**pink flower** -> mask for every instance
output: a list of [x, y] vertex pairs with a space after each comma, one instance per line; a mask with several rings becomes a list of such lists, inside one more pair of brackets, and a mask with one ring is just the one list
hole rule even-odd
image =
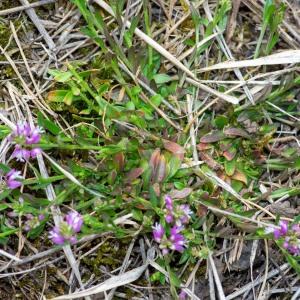
[[44, 131], [40, 127], [36, 127], [32, 126], [27, 122], [18, 122], [16, 128], [9, 137], [9, 140], [16, 144], [13, 152], [12, 157], [17, 159], [19, 161], [23, 161], [27, 160], [31, 157], [32, 158], [36, 158], [37, 154], [41, 153], [41, 149], [37, 147], [32, 148], [31, 146], [40, 142], [41, 134]]
[[166, 212], [165, 219], [168, 224], [172, 223], [174, 221], [173, 208], [173, 202], [172, 198], [168, 195], [165, 196], [165, 200]]
[[75, 233], [81, 232], [80, 231], [83, 224], [83, 219], [81, 215], [77, 212], [76, 211], [72, 211], [68, 213], [65, 218], [67, 223], [72, 229]]
[[51, 239], [53, 243], [58, 244], [56, 245], [61, 245], [65, 243], [65, 239], [63, 235], [61, 233], [59, 228], [58, 227], [54, 227], [49, 233], [49, 239]]
[[185, 300], [187, 295], [185, 291], [183, 290], [182, 289], [179, 295], [179, 300]]
[[171, 234], [169, 239], [171, 243], [170, 249], [175, 250], [181, 252], [183, 251], [185, 246], [186, 246], [186, 241], [183, 235], [179, 233], [182, 229], [181, 227], [175, 226], [171, 228]]
[[45, 215], [41, 214], [39, 216], [38, 214], [38, 219], [39, 221], [43, 221], [45, 219]]
[[165, 198], [165, 204], [167, 209], [171, 211], [173, 210], [173, 202], [172, 198], [168, 195], [166, 195]]
[[182, 225], [183, 224], [188, 224], [189, 222], [189, 220], [192, 214], [192, 212], [189, 206], [190, 205], [185, 204], [181, 204], [183, 205], [180, 205], [178, 211], [181, 216], [180, 216], [178, 221], [176, 222], [178, 226]]
[[77, 242], [77, 238], [76, 234], [80, 231], [83, 224], [83, 219], [81, 215], [77, 212], [75, 211], [70, 211], [65, 217], [65, 221], [61, 221], [58, 227], [56, 225], [49, 233], [49, 237], [55, 244], [60, 245], [64, 244], [65, 242], [69, 242], [73, 244]]
[[174, 220], [174, 218], [172, 214], [168, 213], [167, 215], [166, 213], [165, 219], [168, 224], [172, 223]]
[[162, 225], [157, 223], [156, 223], [154, 227], [153, 228], [153, 237], [156, 242], [159, 243], [161, 242], [163, 237], [165, 233], [165, 231]]
[[280, 225], [280, 229], [274, 229], [274, 233], [273, 231], [274, 237], [275, 239], [279, 239], [281, 237], [285, 236], [287, 234], [288, 230], [288, 221], [280, 221], [279, 224]]
[[8, 188], [11, 189], [15, 189], [21, 186], [23, 184], [19, 181], [23, 179], [22, 175], [21, 177], [21, 172], [14, 169], [12, 169], [6, 174], [5, 179], [6, 183]]
[[293, 224], [291, 228], [294, 233], [295, 234], [297, 235], [295, 236], [300, 236], [300, 224]]

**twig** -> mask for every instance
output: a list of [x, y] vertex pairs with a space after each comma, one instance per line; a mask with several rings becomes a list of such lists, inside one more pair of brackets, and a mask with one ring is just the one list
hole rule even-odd
[[[226, 300], [230, 300], [235, 298], [243, 294], [254, 286], [256, 286], [263, 282], [265, 279], [265, 277], [258, 277], [253, 283], [251, 282], [246, 285], [235, 292], [227, 296], [226, 295]], [[267, 279], [269, 279], [275, 276], [281, 272], [289, 268], [289, 264], [288, 263], [284, 263], [279, 269], [275, 269], [268, 273]], [[297, 298], [293, 299], [296, 300], [296, 299]]]

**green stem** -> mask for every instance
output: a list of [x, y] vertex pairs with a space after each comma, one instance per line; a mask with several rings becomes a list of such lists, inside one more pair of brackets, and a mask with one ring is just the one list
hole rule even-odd
[[258, 57], [260, 50], [260, 49], [262, 42], [264, 36], [267, 28], [267, 23], [264, 23], [261, 30], [259, 38], [257, 44], [254, 55], [254, 59]]

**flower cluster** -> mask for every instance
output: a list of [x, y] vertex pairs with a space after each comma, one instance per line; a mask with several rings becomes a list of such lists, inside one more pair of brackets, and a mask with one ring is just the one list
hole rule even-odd
[[173, 200], [169, 195], [166, 195], [165, 200], [165, 207], [166, 205], [165, 214], [165, 219], [168, 224], [174, 223], [179, 227], [189, 223], [189, 220], [191, 216], [192, 212], [190, 209], [189, 205], [185, 204], [183, 204], [174, 207]]
[[162, 250], [163, 255], [168, 254], [170, 250], [182, 252], [186, 246], [186, 240], [182, 232], [184, 229], [184, 225], [188, 224], [190, 218], [192, 213], [188, 205], [184, 204], [175, 206], [172, 198], [168, 194], [165, 198], [165, 220], [167, 224], [171, 225], [169, 232], [164, 228], [162, 224], [156, 223], [153, 229], [153, 237], [156, 242], [159, 243]]
[[[15, 144], [14, 150], [12, 154], [12, 158], [16, 158], [16, 160], [23, 162], [31, 158], [35, 158], [42, 150], [38, 147], [33, 146], [41, 141], [41, 133], [44, 131], [39, 127], [32, 126], [27, 122], [18, 122], [14, 131], [9, 135], [8, 140], [14, 144]], [[12, 190], [20, 187], [22, 184], [21, 180], [25, 180], [22, 176], [20, 171], [12, 169], [4, 176], [4, 180], [6, 184], [6, 187]]]
[[17, 159], [19, 161], [23, 162], [32, 158], [36, 158], [37, 154], [41, 154], [41, 149], [38, 147], [34, 147], [35, 144], [39, 143], [41, 138], [41, 133], [44, 131], [39, 127], [32, 126], [27, 122], [18, 122], [14, 131], [9, 135], [9, 140], [15, 144], [15, 147], [13, 152], [12, 157]]
[[293, 255], [300, 255], [300, 224], [294, 224], [290, 226], [288, 222], [289, 221], [279, 221], [279, 224], [280, 228], [276, 228], [270, 227], [266, 228], [265, 231], [266, 234], [273, 233], [274, 239], [277, 240], [281, 239], [284, 241], [283, 242], [282, 246]]
[[76, 243], [77, 239], [77, 233], [79, 233], [83, 224], [83, 219], [81, 215], [77, 212], [75, 211], [70, 211], [65, 217], [64, 221], [63, 221], [58, 225], [60, 226], [55, 226], [49, 233], [49, 237], [52, 241], [54, 243], [58, 245], [62, 245], [66, 242], [70, 242], [72, 244]]

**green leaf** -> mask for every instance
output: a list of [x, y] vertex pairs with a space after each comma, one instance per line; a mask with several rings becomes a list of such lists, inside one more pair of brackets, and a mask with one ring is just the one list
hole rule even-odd
[[70, 90], [53, 90], [55, 91], [50, 91], [47, 97], [47, 101], [50, 102], [54, 102], [58, 103], [63, 102], [64, 99], [66, 95], [69, 91]]
[[5, 190], [1, 193], [0, 194], [0, 201], [6, 198], [11, 192], [11, 190], [7, 189]]
[[236, 167], [236, 160], [234, 159], [230, 161], [226, 160], [224, 164], [226, 174], [229, 176], [232, 176], [234, 174]]
[[296, 159], [294, 163], [294, 167], [296, 170], [300, 170], [300, 157]]
[[58, 135], [61, 131], [61, 130], [54, 122], [49, 119], [47, 119], [43, 116], [41, 112], [39, 112], [38, 115], [38, 124], [45, 129], [49, 130], [53, 135]]
[[141, 210], [137, 209], [132, 209], [133, 218], [138, 221], [142, 221], [143, 219], [143, 214]]
[[170, 76], [166, 74], [155, 74], [153, 77], [153, 78], [157, 85], [158, 84], [162, 84], [168, 82], [172, 80]]
[[0, 211], [4, 210], [9, 207], [8, 205], [4, 204], [0, 204]]
[[226, 116], [220, 115], [216, 117], [214, 121], [217, 128], [219, 129], [223, 129], [228, 123], [228, 118]]
[[72, 73], [67, 71], [68, 72], [63, 72], [56, 70], [49, 70], [48, 73], [53, 76], [54, 76], [54, 80], [59, 82], [63, 83], [67, 81], [72, 77]]
[[176, 273], [170, 270], [169, 269], [169, 274], [171, 286], [172, 285], [176, 287], [180, 287], [181, 282], [179, 278], [176, 274]]
[[167, 165], [167, 180], [171, 179], [177, 172], [180, 168], [181, 164], [181, 160], [177, 157], [176, 156], [172, 156]]
[[65, 96], [63, 100], [63, 102], [67, 105], [71, 105], [73, 100], [73, 92], [71, 91], [69, 91]]

